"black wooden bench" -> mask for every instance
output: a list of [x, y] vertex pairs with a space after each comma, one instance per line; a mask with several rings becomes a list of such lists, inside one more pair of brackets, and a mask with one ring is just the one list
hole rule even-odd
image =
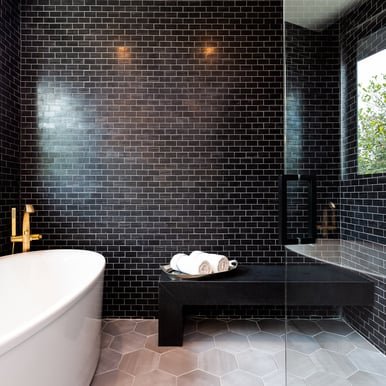
[[162, 271], [159, 284], [159, 346], [182, 346], [183, 339], [184, 306], [193, 305], [269, 305], [308, 306], [369, 306], [373, 304], [374, 284], [370, 279], [353, 271], [331, 265], [317, 264], [305, 264], [287, 265], [287, 272], [284, 265], [271, 265], [260, 264], [256, 265], [241, 265], [233, 271], [207, 278], [191, 280], [174, 280]]

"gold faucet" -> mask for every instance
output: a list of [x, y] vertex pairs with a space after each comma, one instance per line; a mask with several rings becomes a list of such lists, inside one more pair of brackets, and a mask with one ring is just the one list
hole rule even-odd
[[[328, 238], [328, 232], [336, 230], [336, 207], [334, 203], [330, 201], [324, 209], [323, 208], [322, 224], [317, 226], [318, 229], [322, 231], [322, 234], [324, 238]], [[331, 222], [329, 222], [329, 213], [331, 210]]]
[[12, 208], [11, 213], [11, 228], [12, 236], [11, 234], [12, 250], [12, 254], [14, 254], [14, 247], [16, 242], [22, 242], [22, 252], [26, 252], [30, 250], [30, 242], [34, 240], [38, 240], [42, 239], [42, 234], [31, 234], [30, 229], [30, 214], [35, 212], [32, 204], [27, 204], [24, 210], [22, 228], [22, 235], [18, 236], [16, 234], [16, 208]]

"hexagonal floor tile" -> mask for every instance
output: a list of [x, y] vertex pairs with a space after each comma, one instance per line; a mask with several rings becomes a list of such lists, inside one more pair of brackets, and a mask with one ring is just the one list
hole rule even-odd
[[359, 348], [361, 348], [372, 351], [378, 351], [374, 346], [358, 333], [355, 331], [354, 331], [346, 337], [353, 345]]
[[177, 349], [176, 348], [175, 346], [158, 346], [158, 335], [151, 335], [146, 338], [145, 346], [146, 348], [155, 352], [162, 353], [173, 350]]
[[321, 329], [315, 321], [309, 320], [304, 320], [300, 319], [298, 320], [289, 320], [288, 323], [288, 327], [289, 331], [297, 332], [300, 333], [312, 336], [321, 332]]
[[212, 335], [216, 335], [220, 333], [224, 332], [228, 330], [226, 322], [215, 319], [208, 319], [198, 322], [197, 327], [197, 331], [205, 334]]
[[146, 349], [141, 349], [124, 355], [121, 360], [119, 367], [120, 370], [133, 375], [137, 375], [149, 372], [158, 368], [160, 354], [156, 353], [153, 351]]
[[197, 320], [188, 318], [184, 322], [184, 334], [189, 334], [197, 331]]
[[321, 320], [317, 322], [321, 329], [328, 332], [345, 336], [351, 333], [352, 333], [353, 329], [344, 322], [344, 321], [332, 319], [328, 319], [324, 320]]
[[135, 332], [139, 333], [143, 335], [148, 336], [153, 335], [158, 333], [158, 321], [154, 320], [146, 320], [142, 322], [138, 322], [135, 328]]
[[337, 353], [323, 349], [321, 349], [310, 356], [315, 363], [319, 364], [323, 367], [323, 371], [345, 378], [349, 377], [357, 371], [357, 369], [347, 356]]
[[243, 335], [250, 335], [254, 333], [259, 332], [260, 330], [256, 322], [248, 320], [234, 320], [230, 322], [229, 321], [228, 326], [229, 330], [236, 333]]
[[286, 332], [286, 328], [285, 323], [283, 320], [273, 319], [262, 319], [258, 321], [258, 327], [259, 325], [261, 331], [266, 332], [277, 335], [282, 335]]
[[321, 348], [318, 342], [312, 337], [303, 334], [292, 332], [288, 334], [287, 335], [287, 347], [293, 350], [304, 353], [305, 354], [310, 354], [315, 351]]
[[290, 386], [307, 386], [305, 382], [301, 379], [290, 374], [286, 374], [285, 371], [280, 370], [263, 377], [264, 382], [264, 386], [284, 386], [287, 378], [287, 385]]
[[174, 375], [180, 375], [188, 372], [193, 370], [197, 368], [197, 355], [188, 350], [182, 349], [177, 349], [161, 354], [159, 368], [164, 371], [170, 373]]
[[236, 354], [237, 360], [238, 360], [239, 368], [257, 375], [261, 377], [270, 373], [277, 370], [277, 366], [273, 356], [262, 352], [250, 349], [242, 353]]
[[128, 374], [122, 372], [118, 370], [114, 370], [94, 377], [94, 378], [90, 386], [129, 386], [133, 385], [134, 377]]
[[217, 377], [213, 375], [204, 372], [200, 370], [196, 370], [187, 374], [180, 376], [177, 381], [177, 386], [220, 386], [220, 379]]
[[96, 374], [100, 374], [104, 372], [110, 371], [118, 368], [119, 363], [121, 359], [121, 354], [115, 351], [108, 349], [102, 349], [100, 353], [100, 355], [98, 365], [96, 370]]
[[184, 337], [183, 344], [183, 348], [186, 349], [190, 350], [197, 353], [209, 350], [213, 348], [214, 348], [214, 340], [212, 336], [206, 335], [198, 332], [194, 332], [190, 334], [189, 334]]
[[153, 385], [162, 386], [177, 386], [177, 378], [171, 374], [159, 370], [155, 370], [148, 373], [136, 376], [134, 382], [132, 386], [155, 386]]
[[353, 350], [355, 347], [348, 338], [338, 335], [326, 332], [322, 332], [313, 338], [318, 342], [321, 347], [325, 349], [343, 354], [345, 354]]
[[118, 319], [114, 320], [111, 320], [107, 322], [103, 328], [103, 331], [109, 334], [114, 336], [123, 334], [131, 331], [134, 330], [134, 329], [136, 325], [136, 321], [131, 319]]
[[322, 365], [314, 363], [311, 359], [309, 355], [307, 355], [288, 349], [287, 352], [287, 369], [289, 374], [301, 378], [305, 378], [317, 372], [318, 371], [322, 370]]
[[272, 354], [280, 351], [285, 348], [285, 341], [281, 337], [264, 332], [258, 332], [258, 333], [250, 335], [248, 338], [252, 347], [256, 349], [264, 351]]
[[228, 373], [236, 369], [237, 369], [237, 363], [235, 358], [233, 354], [217, 349], [213, 349], [202, 353], [199, 357], [199, 368], [212, 374], [220, 376]]
[[347, 379], [350, 381], [352, 385], [376, 386], [382, 386], [386, 385], [386, 377], [380, 375], [374, 374], [369, 373], [361, 371], [359, 371]]
[[146, 341], [146, 337], [142, 335], [138, 334], [134, 332], [130, 332], [125, 334], [119, 335], [114, 338], [110, 346], [113, 349], [121, 353], [126, 353], [137, 350], [144, 347], [145, 341]]
[[[237, 385], [248, 386], [264, 386], [264, 382], [257, 376], [251, 374], [242, 370], [236, 370], [231, 373], [226, 375], [221, 378], [221, 386], [233, 386]], [[280, 385], [281, 384], [276, 384], [276, 386]]]
[[347, 356], [351, 361], [358, 369], [366, 372], [378, 374], [386, 377], [386, 356], [380, 352], [376, 352], [358, 348], [348, 354]]
[[308, 386], [327, 386], [325, 385], [334, 386], [352, 386], [351, 382], [350, 382], [345, 379], [329, 373], [327, 372], [318, 372], [306, 378], [306, 382]]
[[216, 347], [222, 350], [233, 352], [241, 352], [246, 350], [250, 348], [248, 340], [246, 336], [231, 332], [224, 332], [214, 337]]

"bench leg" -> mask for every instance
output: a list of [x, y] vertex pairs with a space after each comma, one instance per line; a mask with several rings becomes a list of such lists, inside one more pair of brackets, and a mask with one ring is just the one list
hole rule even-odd
[[166, 291], [160, 287], [159, 296], [159, 308], [158, 331], [158, 342], [159, 346], [182, 346], [183, 342], [183, 309], [182, 305], [178, 304], [168, 291]]

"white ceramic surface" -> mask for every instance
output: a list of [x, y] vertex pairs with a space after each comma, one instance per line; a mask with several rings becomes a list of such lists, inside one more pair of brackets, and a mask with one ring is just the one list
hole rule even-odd
[[99, 357], [103, 279], [105, 260], [103, 256], [92, 251], [62, 249], [30, 252], [0, 258], [0, 304], [1, 308], [0, 329], [0, 382], [2, 386], [87, 386], [91, 382]]

